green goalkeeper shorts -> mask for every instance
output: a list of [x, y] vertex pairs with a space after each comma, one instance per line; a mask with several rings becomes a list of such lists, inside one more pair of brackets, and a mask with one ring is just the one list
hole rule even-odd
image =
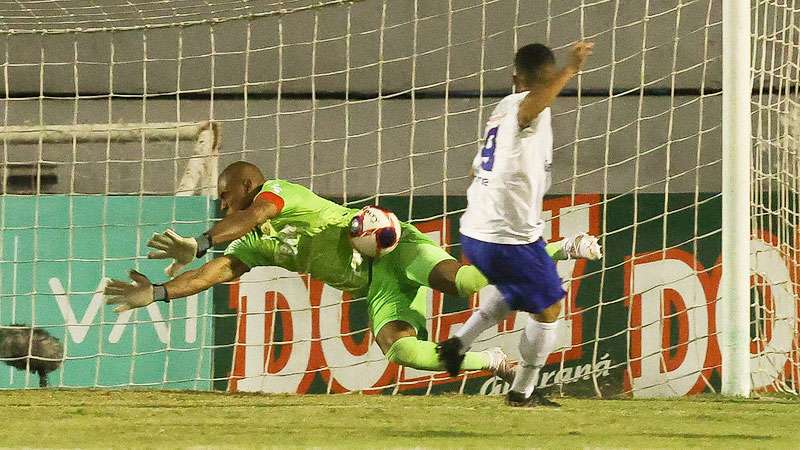
[[430, 274], [435, 266], [445, 260], [455, 259], [428, 237], [411, 225], [403, 223], [400, 242], [392, 252], [373, 261], [371, 279], [368, 295], [368, 308], [374, 334], [376, 336], [384, 325], [392, 321], [403, 321], [413, 326], [417, 331], [417, 336], [425, 340], [427, 333], [426, 328], [427, 296]]

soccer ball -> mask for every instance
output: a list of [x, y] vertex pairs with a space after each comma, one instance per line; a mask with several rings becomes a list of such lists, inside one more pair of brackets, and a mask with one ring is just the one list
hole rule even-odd
[[350, 222], [350, 238], [352, 246], [362, 255], [374, 258], [382, 256], [392, 251], [398, 245], [401, 233], [400, 223], [394, 213], [377, 206], [366, 206], [359, 211]]

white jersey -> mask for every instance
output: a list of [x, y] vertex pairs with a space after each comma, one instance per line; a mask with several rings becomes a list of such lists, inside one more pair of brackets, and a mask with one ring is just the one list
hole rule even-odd
[[550, 186], [553, 143], [550, 108], [544, 109], [526, 129], [519, 129], [517, 116], [520, 104], [528, 92], [521, 92], [504, 97], [496, 107], [487, 121], [484, 146], [478, 153], [473, 163], [474, 178], [467, 192], [468, 206], [460, 222], [460, 232], [469, 237], [486, 242], [502, 244], [526, 244], [536, 241], [543, 235], [544, 223], [541, 217], [543, 198]]

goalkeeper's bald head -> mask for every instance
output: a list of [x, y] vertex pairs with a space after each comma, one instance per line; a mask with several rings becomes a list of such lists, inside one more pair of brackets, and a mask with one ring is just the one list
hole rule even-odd
[[266, 180], [263, 174], [259, 168], [253, 164], [243, 161], [238, 161], [229, 165], [220, 173], [218, 181], [218, 192], [221, 203], [221, 208], [229, 213], [247, 208], [252, 203], [253, 197], [260, 189]]
[[224, 179], [228, 181], [251, 180], [256, 182], [260, 181], [261, 184], [266, 181], [260, 169], [254, 164], [244, 161], [238, 161], [229, 165], [220, 173], [219, 177], [220, 181]]

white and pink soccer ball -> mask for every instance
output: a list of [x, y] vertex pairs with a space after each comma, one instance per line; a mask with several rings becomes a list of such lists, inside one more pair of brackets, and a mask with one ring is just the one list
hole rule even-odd
[[399, 242], [401, 231], [400, 223], [395, 214], [390, 211], [377, 206], [366, 206], [359, 211], [350, 222], [350, 238], [352, 246], [361, 254], [369, 257], [376, 258], [387, 254], [396, 248]]

